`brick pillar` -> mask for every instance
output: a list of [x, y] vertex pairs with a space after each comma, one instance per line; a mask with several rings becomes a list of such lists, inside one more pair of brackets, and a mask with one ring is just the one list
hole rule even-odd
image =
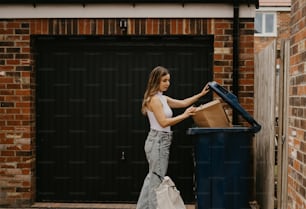
[[288, 154], [288, 209], [306, 208], [306, 105], [306, 66], [305, 62], [306, 58], [306, 18], [305, 14], [306, 8], [306, 4], [304, 0], [292, 0], [291, 15], [290, 59], [289, 86], [289, 105], [288, 140], [289, 149]]
[[34, 150], [33, 141], [33, 125], [34, 121], [33, 116], [33, 96], [31, 89], [31, 82], [30, 45], [30, 37], [29, 22], [8, 20], [6, 21], [0, 21], [0, 98], [1, 102], [0, 113], [0, 147], [0, 164], [1, 162], [0, 172], [1, 178], [0, 183], [1, 187], [0, 194], [0, 206], [6, 205], [13, 206], [24, 204], [29, 204], [32, 197], [32, 189], [34, 186], [32, 179], [35, 159], [33, 155]]

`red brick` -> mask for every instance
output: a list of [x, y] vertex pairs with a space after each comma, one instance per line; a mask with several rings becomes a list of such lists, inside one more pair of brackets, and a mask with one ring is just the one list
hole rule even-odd
[[31, 163], [18, 163], [17, 166], [17, 168], [31, 168], [31, 166], [32, 168]]
[[4, 150], [0, 152], [1, 154], [1, 156], [15, 156], [15, 152], [13, 151], [6, 151]]
[[14, 139], [10, 138], [11, 139], [4, 139], [4, 136], [1, 136], [0, 140], [0, 144], [13, 144], [14, 143]]
[[17, 115], [15, 116], [16, 120], [30, 120], [30, 115]]
[[6, 162], [21, 162], [21, 158], [19, 157], [7, 157], [6, 160]]
[[17, 120], [9, 120], [11, 121], [7, 121], [7, 125], [10, 126], [17, 126], [22, 125], [22, 122]]
[[21, 90], [16, 90], [16, 95], [31, 95], [31, 90], [29, 89], [19, 89]]
[[16, 105], [16, 107], [30, 107], [31, 103], [30, 105], [30, 102], [17, 102]]
[[14, 115], [10, 114], [6, 114], [4, 115], [0, 115], [0, 119], [3, 120], [13, 120], [14, 119]]
[[[0, 70], [3, 71], [10, 71], [14, 70], [14, 66], [6, 66], [8, 65], [2, 66], [0, 64]], [[1, 82], [0, 81], [0, 83], [1, 83]]]
[[[22, 174], [25, 175], [29, 175], [31, 173], [29, 169], [22, 169]], [[26, 186], [30, 186], [31, 185], [30, 182], [23, 182], [23, 184], [21, 185]]]
[[177, 34], [177, 20], [171, 20], [171, 34]]
[[14, 81], [14, 79], [10, 77], [0, 77], [0, 83], [13, 83]]

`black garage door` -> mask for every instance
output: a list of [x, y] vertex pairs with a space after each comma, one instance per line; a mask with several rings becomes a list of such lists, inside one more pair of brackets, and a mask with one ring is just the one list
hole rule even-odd
[[[186, 36], [153, 36], [137, 37], [133, 36], [91, 37], [51, 37], [37, 36], [32, 39], [35, 53], [36, 93], [37, 194], [37, 201], [88, 202], [136, 202], [145, 176], [148, 168], [143, 149], [144, 143], [149, 126], [146, 118], [141, 115], [140, 111], [142, 98], [149, 73], [156, 65], [163, 65], [171, 71], [171, 86], [167, 94], [177, 98], [184, 98], [200, 91], [204, 84], [212, 78], [213, 41], [211, 36], [200, 37]], [[174, 179], [186, 202], [194, 202], [193, 155], [193, 147], [192, 142], [186, 134], [186, 130], [192, 125], [192, 118], [174, 127], [174, 140], [171, 149], [170, 161], [168, 173]], [[181, 113], [179, 109], [175, 114]]]

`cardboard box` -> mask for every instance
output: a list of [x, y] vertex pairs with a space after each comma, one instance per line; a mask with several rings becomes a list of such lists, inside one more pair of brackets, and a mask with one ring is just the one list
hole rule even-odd
[[231, 127], [231, 125], [227, 115], [223, 107], [223, 106], [219, 100], [215, 100], [199, 106], [197, 109], [196, 113], [193, 117], [193, 119], [195, 123], [198, 127], [212, 127], [216, 128]]

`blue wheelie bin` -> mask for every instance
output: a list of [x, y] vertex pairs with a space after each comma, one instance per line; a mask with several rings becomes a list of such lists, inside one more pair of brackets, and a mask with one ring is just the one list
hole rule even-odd
[[261, 127], [241, 106], [238, 101], [236, 96], [225, 89], [215, 82], [210, 82], [209, 87], [244, 118], [250, 125], [250, 127], [239, 127], [237, 126], [221, 128], [212, 128], [194, 127], [188, 129], [187, 134], [191, 135], [195, 144], [195, 169], [196, 189], [197, 209], [250, 209], [249, 201], [252, 201], [252, 190], [254, 178], [252, 170], [253, 166], [252, 151], [252, 140], [255, 133], [260, 131]]

